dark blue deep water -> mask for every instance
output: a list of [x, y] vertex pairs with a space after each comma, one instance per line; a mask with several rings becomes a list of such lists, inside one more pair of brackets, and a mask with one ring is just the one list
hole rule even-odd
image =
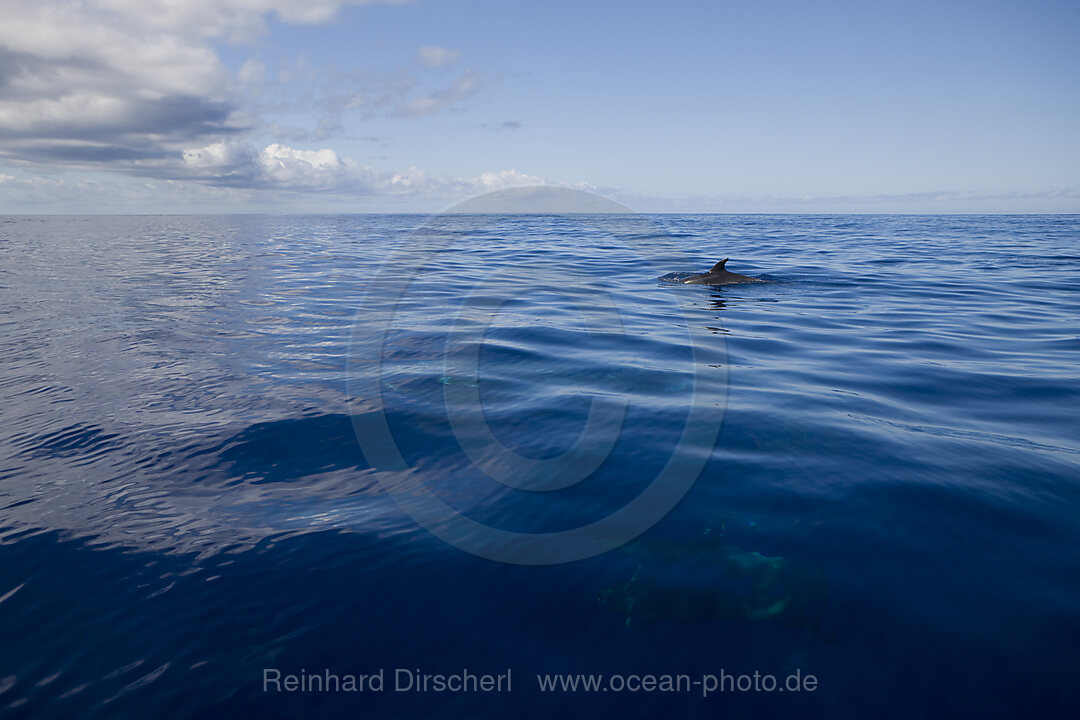
[[[1080, 216], [452, 216], [25, 217], [0, 219], [0, 713], [15, 718], [360, 717], [366, 718], [727, 717], [1078, 717], [1080, 660]], [[432, 675], [512, 673], [510, 692], [394, 691], [395, 669]], [[268, 670], [301, 677], [385, 674], [383, 691], [305, 692], [263, 687]], [[815, 676], [813, 690], [703, 693], [703, 676]], [[725, 256], [731, 269], [769, 282], [713, 288], [657, 281], [704, 270]], [[604, 691], [540, 692], [536, 674], [603, 674]], [[686, 675], [688, 692], [620, 691], [648, 675]]]

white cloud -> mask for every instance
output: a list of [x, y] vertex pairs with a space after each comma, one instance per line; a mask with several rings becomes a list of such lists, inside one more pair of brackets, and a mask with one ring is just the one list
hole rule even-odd
[[471, 71], [467, 71], [459, 76], [447, 87], [436, 92], [413, 98], [403, 103], [394, 111], [394, 115], [409, 117], [432, 115], [453, 106], [477, 92], [482, 84], [479, 74]]
[[[139, 12], [118, 13], [107, 1], [70, 3], [11, 0], [5, 3], [0, 30], [0, 156], [19, 161], [47, 163], [101, 163], [163, 156], [195, 138], [229, 135], [243, 129], [245, 121], [230, 97], [230, 78], [214, 49], [196, 33], [160, 21], [151, 23]], [[222, 8], [244, 3], [222, 3]]]
[[273, 13], [286, 22], [329, 22], [343, 6], [368, 4], [368, 0], [86, 0], [80, 3], [57, 0], [5, 0], [0, 25], [0, 158], [32, 162], [106, 163], [111, 160], [164, 157], [199, 139], [224, 138], [251, 127], [252, 120], [241, 108], [241, 89], [260, 85], [267, 70], [257, 59], [244, 64], [235, 79], [230, 77], [211, 42], [217, 39], [246, 40], [264, 31], [266, 18]]
[[[372, 4], [380, 0], [98, 0], [91, 4], [146, 27], [213, 38], [224, 38], [234, 41], [248, 41], [265, 32], [265, 18], [272, 13], [285, 23], [312, 24], [324, 23], [333, 20], [343, 6]], [[396, 0], [381, 0], [391, 3]]]
[[489, 172], [470, 178], [434, 176], [415, 167], [404, 171], [379, 171], [339, 155], [331, 149], [303, 150], [276, 143], [270, 144], [259, 152], [241, 142], [218, 142], [204, 147], [186, 150], [179, 165], [161, 168], [162, 173], [171, 177], [186, 177], [219, 184], [280, 191], [333, 193], [343, 195], [381, 196], [407, 193], [427, 197], [458, 197], [496, 189], [528, 185], [544, 185], [549, 183], [544, 179], [509, 170]]
[[424, 117], [461, 109], [464, 102], [484, 88], [484, 76], [472, 69], [463, 69], [449, 77], [440, 72], [414, 73], [403, 67], [387, 73], [373, 73], [361, 71], [346, 71], [333, 67], [316, 69], [299, 62], [282, 66], [272, 87], [266, 88], [265, 96], [274, 100], [255, 103], [262, 115], [269, 117], [276, 115], [292, 116], [313, 110], [320, 114], [314, 128], [302, 133], [297, 127], [285, 138], [321, 141], [343, 133], [350, 123], [345, 121], [346, 115], [364, 122], [374, 118], [401, 118]]
[[237, 81], [243, 85], [252, 86], [256, 86], [260, 84], [265, 80], [266, 72], [266, 67], [264, 63], [259, 60], [252, 59], [245, 62], [241, 67], [237, 73]]
[[363, 180], [371, 171], [365, 168], [345, 163], [332, 149], [301, 150], [274, 143], [268, 146], [256, 156], [255, 161], [259, 179], [263, 182], [274, 186], [292, 189], [319, 190], [331, 191]]
[[417, 58], [423, 65], [429, 68], [437, 68], [452, 64], [458, 60], [460, 56], [460, 51], [436, 46], [421, 46], [417, 52]]
[[[545, 182], [509, 169], [469, 178], [435, 177], [415, 168], [400, 172], [375, 171], [326, 148], [307, 150], [273, 142], [259, 150], [247, 139], [255, 128], [274, 129], [242, 109], [270, 82], [289, 82], [304, 87], [305, 98], [323, 113], [318, 127], [305, 136], [316, 140], [340, 132], [342, 112], [417, 117], [448, 110], [474, 94], [483, 85], [480, 74], [465, 69], [452, 78], [434, 77], [446, 85], [423, 82], [404, 70], [387, 76], [327, 75], [331, 90], [320, 96], [310, 88], [315, 70], [302, 60], [271, 74], [260, 59], [251, 59], [231, 78], [213, 45], [214, 41], [244, 42], [261, 34], [270, 15], [291, 23], [330, 22], [344, 6], [368, 4], [366, 0], [5, 0], [0, 30], [0, 159], [15, 168], [47, 172], [54, 177], [29, 178], [3, 174], [3, 198], [32, 203], [81, 191], [89, 197], [109, 196], [95, 180], [67, 181], [55, 174], [113, 170], [144, 178], [123, 192], [145, 198], [150, 188], [176, 190], [170, 183], [190, 183], [237, 192], [350, 194], [364, 196], [411, 194], [424, 197], [459, 196], [491, 189]], [[459, 59], [459, 51], [425, 45], [417, 57], [426, 68], [446, 67]], [[303, 130], [289, 131], [295, 138], [305, 137]]]

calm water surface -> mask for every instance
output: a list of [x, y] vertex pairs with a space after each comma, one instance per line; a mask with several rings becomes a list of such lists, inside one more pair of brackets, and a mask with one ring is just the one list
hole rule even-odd
[[[1080, 218], [1073, 216], [668, 216], [0, 217], [0, 714], [13, 717], [652, 717], [1073, 717], [1080, 711], [1076, 651], [1080, 644]], [[718, 674], [814, 674], [813, 692], [539, 692], [537, 673]], [[264, 693], [264, 668], [290, 673], [387, 674], [383, 693]], [[395, 667], [430, 673], [513, 673], [511, 693], [393, 692]], [[711, 288], [658, 281], [704, 270], [725, 256], [732, 271], [764, 278], [768, 283]], [[601, 528], [559, 547], [584, 558], [554, 565], [548, 547], [506, 540], [513, 533], [566, 533], [582, 527]], [[697, 482], [652, 496], [665, 472]], [[643, 496], [628, 523], [601, 523]], [[438, 499], [438, 512], [411, 502]]]

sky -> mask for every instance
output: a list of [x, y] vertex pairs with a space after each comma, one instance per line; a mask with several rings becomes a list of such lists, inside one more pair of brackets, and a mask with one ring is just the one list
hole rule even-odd
[[888, 2], [551, 0], [514, 2], [510, 0], [0, 0], [0, 213], [325, 212], [437, 212], [486, 192], [520, 186], [563, 186], [596, 192], [640, 212], [1080, 212], [1080, 3], [1073, 1]]

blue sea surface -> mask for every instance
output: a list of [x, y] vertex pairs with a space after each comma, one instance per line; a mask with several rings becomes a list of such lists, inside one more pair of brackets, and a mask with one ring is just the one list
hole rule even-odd
[[[1080, 716], [1080, 216], [346, 215], [340, 216], [0, 217], [0, 716], [16, 718], [361, 717], [618, 717], [987, 718]], [[385, 675], [382, 691], [281, 690], [264, 682], [268, 670], [286, 675]], [[396, 676], [509, 674], [509, 691], [394, 690]], [[726, 258], [730, 270], [768, 282], [715, 288], [671, 282]], [[706, 689], [707, 679], [755, 675], [796, 680], [797, 690]], [[597, 675], [597, 689], [542, 691], [536, 675]], [[626, 689], [649, 676], [687, 678], [686, 690]]]

